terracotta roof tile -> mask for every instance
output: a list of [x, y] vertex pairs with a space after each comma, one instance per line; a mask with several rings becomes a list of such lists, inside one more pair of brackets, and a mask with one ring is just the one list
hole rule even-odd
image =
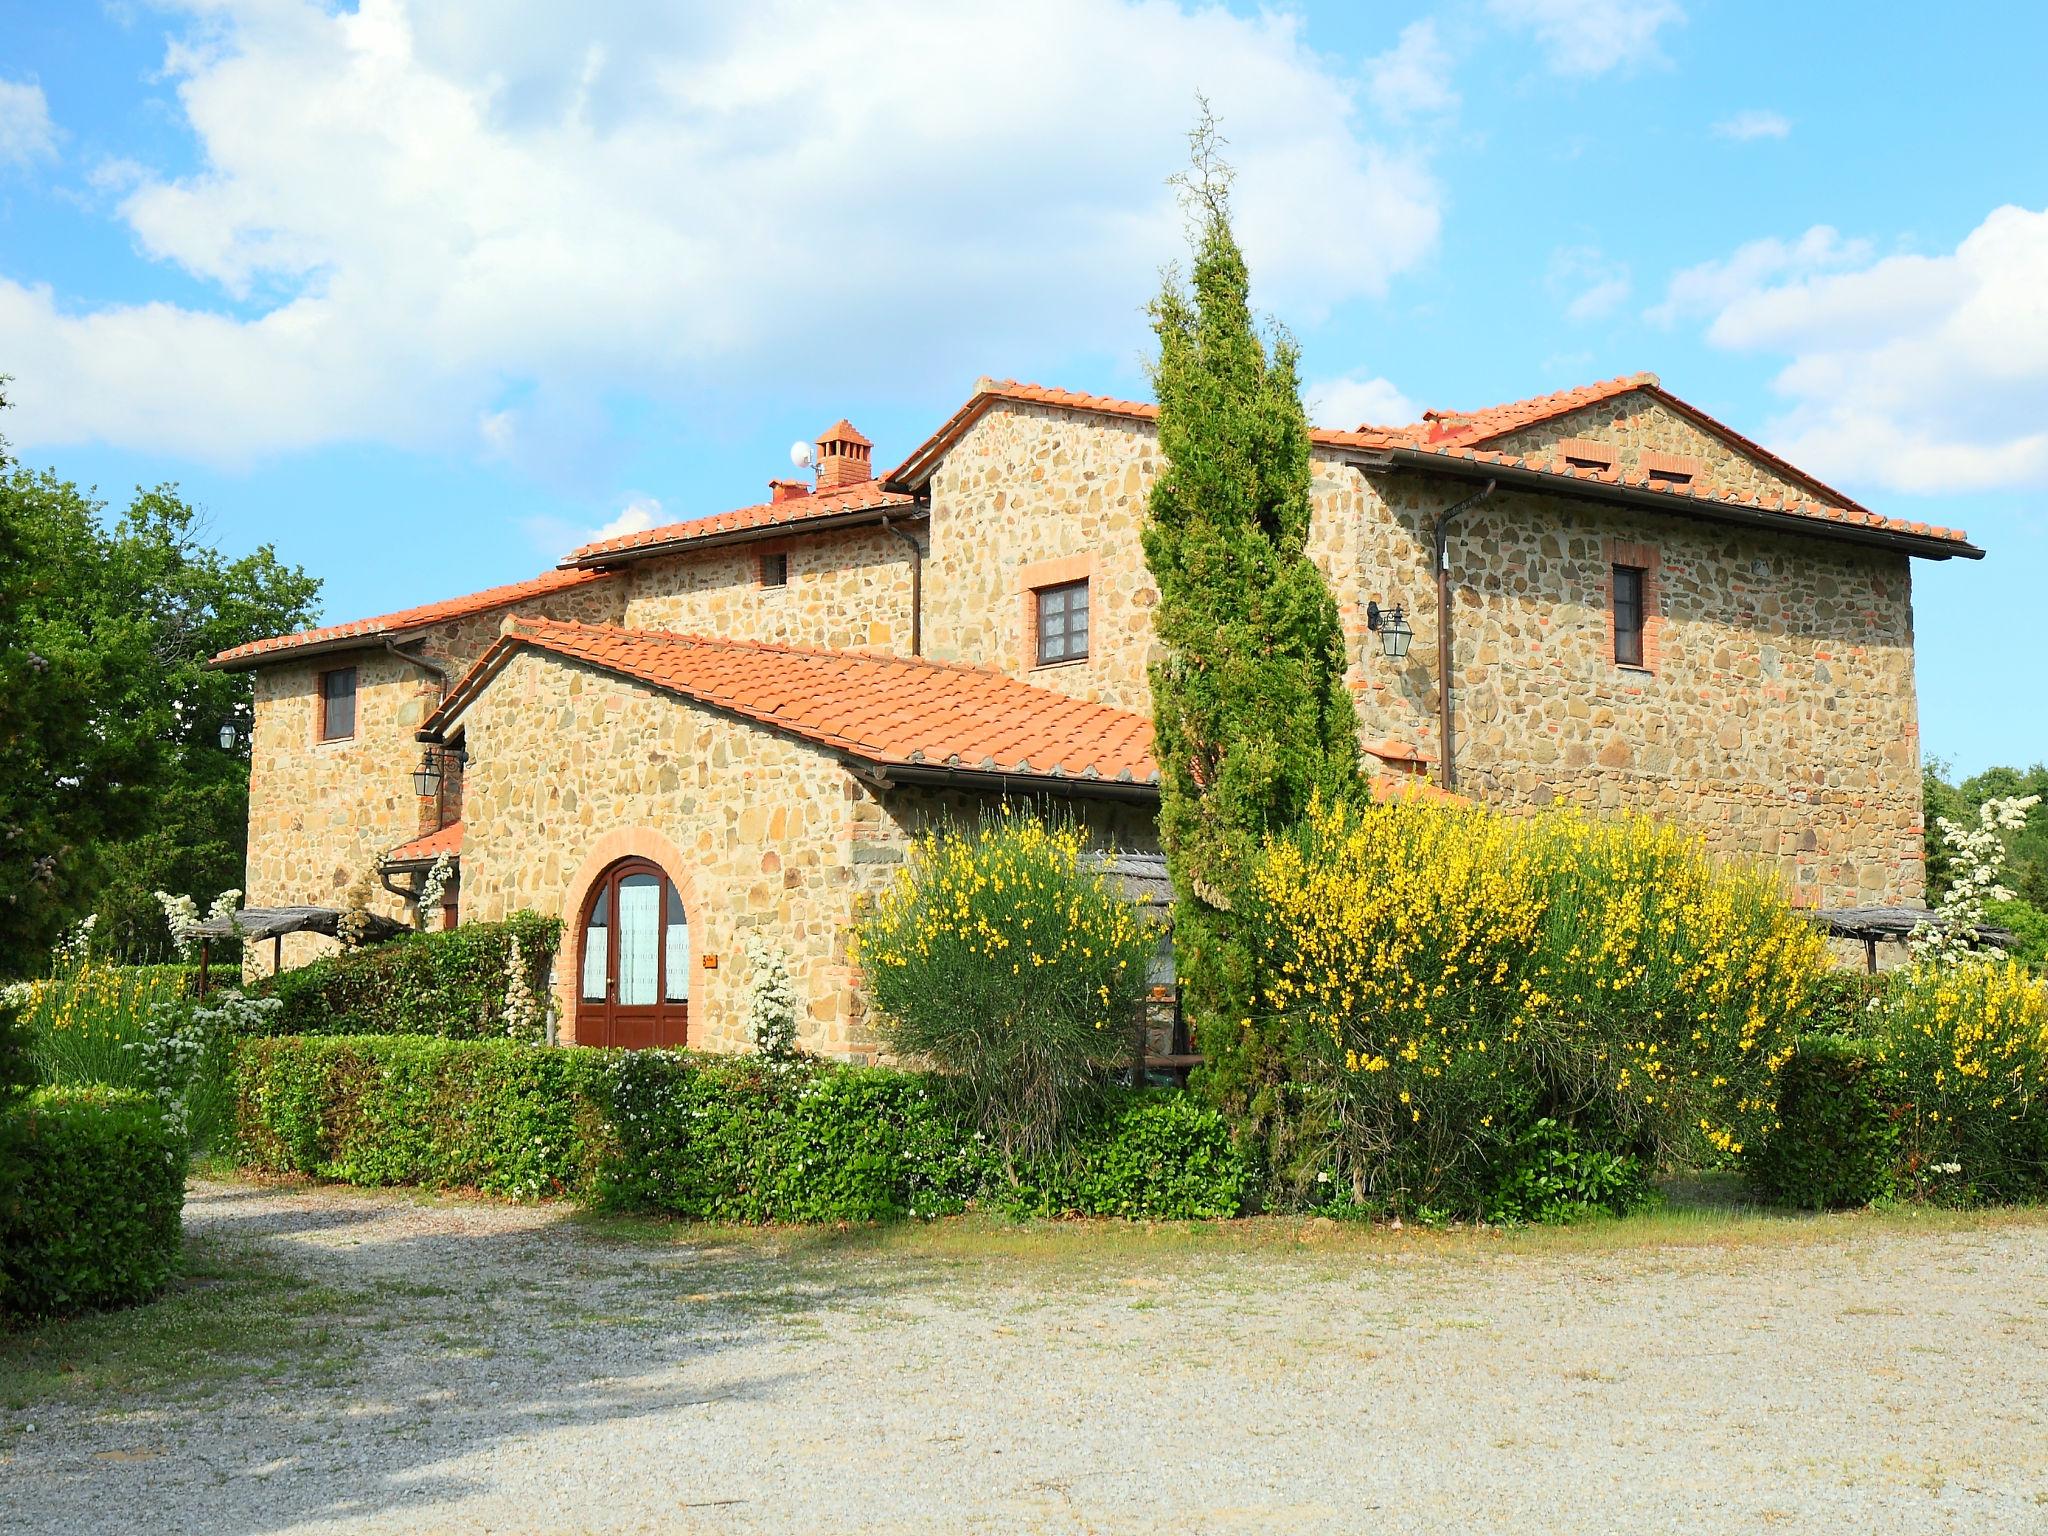
[[609, 579], [606, 572], [588, 570], [554, 570], [536, 578], [373, 617], [250, 642], [222, 652], [212, 658], [212, 666], [228, 668], [255, 663], [316, 646], [330, 646], [337, 641], [396, 638], [427, 627]]
[[718, 535], [784, 526], [796, 527], [815, 520], [916, 505], [913, 495], [885, 489], [881, 482], [865, 481], [857, 485], [787, 498], [671, 524], [584, 545], [573, 551], [563, 563], [572, 566], [606, 563], [615, 558], [636, 558]]
[[508, 619], [503, 636], [455, 687], [421, 730], [425, 737], [443, 733], [520, 646], [540, 649], [649, 684], [877, 765], [953, 767], [984, 772], [1145, 783], [1157, 782], [1149, 718], [1031, 685], [992, 670], [904, 657], [723, 640], [660, 631], [518, 618]]
[[[1350, 431], [1311, 427], [1311, 443], [1324, 448], [1425, 455], [1514, 468], [1563, 481], [1585, 481], [1624, 486], [1683, 503], [1757, 508], [1819, 523], [1914, 535], [1957, 546], [1957, 553], [1977, 555], [1963, 531], [1883, 517], [1840, 494], [1723, 424], [1666, 392], [1655, 374], [1638, 373], [1468, 413], [1430, 412], [1422, 423], [1400, 427], [1361, 426]], [[1637, 390], [1653, 391], [1661, 401], [1818, 493], [1815, 498], [1781, 502], [1710, 484], [1653, 483], [1641, 474], [1571, 468], [1550, 457], [1516, 455], [1478, 446], [1510, 431]], [[1154, 404], [1081, 393], [1010, 380], [981, 379], [972, 398], [880, 483], [907, 490], [924, 483], [939, 460], [992, 405], [1000, 401], [1051, 406], [1138, 421], [1155, 422], [1159, 411]]]
[[459, 861], [463, 839], [463, 822], [457, 821], [392, 849], [383, 856], [383, 863], [431, 862], [444, 853]]

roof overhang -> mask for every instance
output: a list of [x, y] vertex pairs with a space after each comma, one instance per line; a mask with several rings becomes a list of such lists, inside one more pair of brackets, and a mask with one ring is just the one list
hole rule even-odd
[[209, 669], [229, 672], [253, 670], [264, 667], [290, 664], [313, 658], [353, 651], [382, 651], [424, 635], [431, 626], [407, 629], [376, 631], [275, 649], [251, 655], [229, 659], [213, 658], [207, 664]]
[[644, 559], [694, 553], [699, 551], [790, 538], [892, 522], [921, 521], [929, 516], [929, 506], [905, 493], [903, 500], [847, 512], [777, 522], [705, 535], [682, 536], [632, 548], [567, 557], [559, 564], [562, 569], [604, 569]]
[[1161, 795], [1158, 783], [1072, 775], [1038, 775], [948, 765], [904, 764], [867, 759], [843, 752], [837, 756], [845, 768], [863, 782], [878, 790], [905, 787], [965, 790], [999, 794], [1091, 799], [1156, 806]]
[[1968, 541], [1846, 522], [1834, 522], [1807, 515], [1569, 476], [1494, 461], [1456, 457], [1424, 449], [1398, 447], [1345, 453], [1345, 461], [1366, 472], [1411, 469], [1475, 482], [1496, 481], [1503, 486], [1554, 496], [1589, 500], [1697, 520], [1761, 528], [1813, 538], [1860, 544], [1933, 560], [1984, 558], [1984, 550]]

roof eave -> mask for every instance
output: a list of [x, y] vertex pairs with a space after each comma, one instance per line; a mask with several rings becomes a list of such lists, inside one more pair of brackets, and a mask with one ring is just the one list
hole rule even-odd
[[909, 764], [865, 758], [857, 754], [840, 752], [841, 764], [867, 783], [886, 788], [904, 786], [966, 789], [1007, 794], [1047, 795], [1052, 797], [1108, 800], [1128, 803], [1157, 804], [1161, 790], [1156, 782], [1067, 775], [1034, 774], [930, 764]]
[[1888, 549], [1927, 559], [1983, 559], [1985, 551], [1969, 541], [1818, 519], [1756, 506], [1688, 497], [1495, 462], [1458, 458], [1422, 449], [1396, 448], [1386, 458], [1389, 465], [1480, 481], [1496, 480], [1505, 486], [1631, 506], [1673, 516], [1740, 525]]
[[559, 563], [559, 569], [602, 569], [644, 559], [678, 555], [742, 544], [795, 537], [876, 524], [888, 519], [923, 518], [929, 510], [906, 492], [904, 500], [843, 513], [772, 523], [707, 535], [683, 536], [625, 549], [572, 554]]
[[293, 646], [281, 646], [247, 656], [211, 658], [206, 664], [210, 670], [243, 671], [351, 650], [383, 650], [388, 643], [396, 644], [418, 637], [433, 626], [429, 625], [398, 629], [384, 629]]

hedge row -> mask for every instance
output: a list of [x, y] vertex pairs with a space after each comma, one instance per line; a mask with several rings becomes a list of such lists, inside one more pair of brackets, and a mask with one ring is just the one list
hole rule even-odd
[[242, 1155], [257, 1167], [356, 1183], [467, 1187], [510, 1196], [566, 1195], [611, 1208], [732, 1222], [806, 1222], [939, 1215], [973, 1203], [1019, 1214], [1090, 1214], [1175, 1219], [1236, 1215], [1247, 1206], [1254, 1179], [1220, 1115], [1177, 1093], [1125, 1092], [1083, 1134], [1071, 1158], [1010, 1168], [970, 1129], [970, 1114], [938, 1079], [894, 1070], [811, 1064], [779, 1066], [754, 1058], [548, 1048], [510, 1042], [367, 1036], [248, 1040], [236, 1052], [237, 1114]]
[[475, 1039], [502, 1037], [506, 1032], [506, 998], [511, 947], [516, 938], [528, 987], [535, 997], [545, 999], [548, 972], [563, 929], [559, 919], [523, 911], [502, 922], [470, 923], [449, 931], [406, 936], [355, 951], [329, 955], [274, 977], [267, 992], [283, 1005], [272, 1017], [269, 1028], [279, 1035], [417, 1035]]
[[0, 1115], [0, 1248], [0, 1315], [33, 1318], [134, 1302], [153, 1296], [175, 1273], [179, 1264], [187, 1146], [185, 1134], [148, 1095], [103, 1088], [44, 1088]]

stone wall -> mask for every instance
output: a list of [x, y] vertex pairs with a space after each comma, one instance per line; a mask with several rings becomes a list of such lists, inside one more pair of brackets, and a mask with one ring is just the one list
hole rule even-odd
[[[909, 653], [910, 637], [909, 551], [901, 539], [880, 528], [860, 528], [646, 559], [627, 566], [624, 578], [629, 584], [623, 622], [629, 626], [783, 644]], [[761, 558], [769, 552], [787, 555], [788, 584], [772, 588], [761, 585]], [[922, 540], [926, 531], [915, 521], [904, 531]]]
[[[339, 906], [349, 885], [384, 852], [419, 835], [422, 812], [410, 778], [422, 752], [413, 734], [442, 696], [436, 676], [379, 648], [365, 648], [276, 663], [255, 669], [248, 850], [244, 904], [256, 906], [301, 904]], [[443, 670], [451, 684], [496, 639], [507, 611], [596, 623], [618, 620], [625, 586], [614, 579], [434, 627], [407, 645]], [[354, 736], [334, 742], [319, 741], [321, 673], [349, 665], [358, 672]], [[297, 966], [333, 948], [333, 941], [313, 935], [290, 935], [283, 944], [284, 964]], [[399, 919], [406, 913], [400, 900], [373, 882], [373, 909]], [[271, 945], [252, 945], [245, 971], [251, 979], [270, 970]]]
[[1590, 407], [1487, 441], [1487, 450], [1547, 458], [1558, 445], [1572, 439], [1586, 439], [1615, 447], [1620, 468], [1635, 472], [1657, 463], [1659, 453], [1698, 464], [1701, 483], [1760, 496], [1832, 502], [1832, 498], [1737, 450], [1646, 392], [1632, 391]]
[[[1826, 905], [1919, 900], [1924, 893], [1909, 567], [1906, 557], [1791, 533], [1749, 530], [1551, 495], [1501, 494], [1457, 524], [1456, 710], [1461, 789], [1512, 809], [1566, 803], [1602, 812], [1637, 810], [1700, 827], [1717, 854], [1771, 860], [1803, 899]], [[1155, 594], [1139, 546], [1147, 491], [1159, 465], [1152, 425], [1052, 407], [1003, 403], [989, 410], [949, 453], [932, 480], [933, 555], [927, 567], [927, 654], [998, 667], [1038, 684], [1145, 713]], [[1428, 527], [1436, 511], [1476, 489], [1470, 482], [1409, 472], [1368, 476], [1325, 449], [1313, 458], [1311, 554], [1330, 579], [1345, 632], [1364, 745], [1393, 737], [1437, 759], [1436, 610]], [[1631, 468], [1645, 451], [1695, 458], [1708, 480], [1774, 494], [1810, 495], [1637, 392], [1528, 433], [1520, 451], [1577, 434], [1616, 443]], [[1094, 583], [1092, 654], [1085, 663], [1033, 667], [1025, 595], [1043, 571]], [[1613, 664], [1610, 568], [1642, 561], [1652, 566], [1651, 666], [1635, 671]], [[1406, 608], [1416, 633], [1406, 664], [1388, 663], [1364, 621], [1367, 600]]]
[[[986, 803], [973, 796], [899, 789], [876, 795], [822, 750], [545, 652], [520, 651], [462, 717], [471, 760], [466, 782], [464, 920], [494, 920], [522, 907], [562, 916], [571, 926], [557, 970], [557, 1007], [573, 1022], [579, 920], [590, 881], [620, 853], [671, 849], [691, 928], [693, 965], [689, 1036], [692, 1047], [743, 1050], [747, 967], [740, 940], [755, 931], [785, 952], [798, 996], [809, 1000], [800, 1035], [807, 1049], [839, 1057], [871, 1057], [874, 1047], [860, 1010], [846, 939], [860, 903], [880, 891], [902, 863], [911, 838], [940, 820], [978, 816]], [[1097, 802], [1078, 809], [1104, 843], [1150, 847], [1149, 815]]]
[[[1139, 542], [1149, 486], [1160, 465], [1152, 426], [1057, 408], [1005, 403], [988, 410], [945, 457], [931, 483], [931, 553], [925, 576], [925, 655], [937, 659], [993, 667], [1047, 688], [1141, 713], [1151, 712], [1147, 668], [1152, 649], [1151, 611], [1157, 600]], [[1030, 588], [1085, 577], [1091, 581], [1090, 654], [1084, 661], [1036, 666]]]
[[[1909, 564], [1906, 556], [1836, 542], [1518, 492], [1497, 494], [1454, 524], [1454, 704], [1460, 789], [1512, 809], [1565, 803], [1604, 813], [1638, 811], [1699, 827], [1718, 856], [1762, 858], [1777, 865], [1800, 900], [1829, 905], [1919, 901], [1925, 893]], [[1360, 479], [1368, 527], [1360, 583], [1367, 597], [1407, 606], [1416, 634], [1405, 665], [1388, 661], [1361, 627], [1354, 636], [1353, 684], [1367, 738], [1393, 735], [1438, 756], [1435, 669], [1437, 618], [1427, 530], [1435, 511], [1473, 490], [1469, 481], [1404, 474]], [[1650, 566], [1653, 639], [1644, 669], [1616, 665], [1610, 620], [1610, 571], [1615, 562]]]

